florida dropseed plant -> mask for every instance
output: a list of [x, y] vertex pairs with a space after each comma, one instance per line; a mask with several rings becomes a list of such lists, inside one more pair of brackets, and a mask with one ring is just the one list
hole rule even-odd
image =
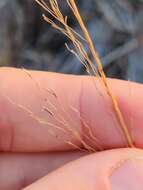
[[[133, 147], [134, 146], [132, 138], [127, 125], [126, 124], [122, 113], [119, 107], [119, 106], [118, 102], [111, 89], [109, 85], [105, 74], [103, 70], [103, 67], [98, 54], [92, 40], [89, 32], [83, 20], [75, 0], [66, 0], [65, 2], [72, 12], [75, 19], [79, 25], [81, 30], [82, 35], [78, 33], [69, 26], [68, 21], [68, 17], [63, 15], [58, 2], [56, 1], [58, 0], [51, 0], [47, 3], [43, 0], [35, 0], [46, 12], [47, 10], [48, 16], [44, 14], [43, 15], [43, 19], [48, 23], [54, 28], [58, 30], [62, 33], [72, 42], [73, 46], [73, 48], [69, 47], [67, 43], [66, 45], [67, 49], [76, 56], [79, 60], [85, 67], [88, 73], [98, 79], [104, 87], [105, 91], [110, 98], [111, 100], [113, 110], [116, 114], [116, 118], [125, 137], [128, 145], [129, 147]], [[84, 145], [84, 147], [90, 150], [93, 150], [87, 145], [80, 139]], [[86, 45], [90, 51], [90, 57], [85, 48]], [[75, 135], [79, 138], [80, 138], [78, 134]], [[90, 134], [92, 136], [91, 131]], [[73, 133], [75, 133], [74, 130]], [[91, 138], [94, 139], [94, 137]]]

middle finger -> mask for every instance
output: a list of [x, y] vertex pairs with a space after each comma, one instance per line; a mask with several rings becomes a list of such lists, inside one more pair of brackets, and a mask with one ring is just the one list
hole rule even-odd
[[63, 153], [65, 152], [61, 153], [44, 153], [24, 154], [0, 154], [0, 166], [1, 170], [0, 175], [0, 189], [7, 190], [11, 190], [11, 189], [15, 190], [19, 190], [29, 185], [37, 180], [42, 177], [46, 175], [50, 172], [67, 163], [80, 157], [84, 155], [84, 153], [76, 152], [71, 152]]

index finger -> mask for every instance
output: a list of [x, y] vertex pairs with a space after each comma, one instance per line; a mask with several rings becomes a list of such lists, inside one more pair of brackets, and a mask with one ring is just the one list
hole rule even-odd
[[[20, 70], [4, 68], [0, 70], [0, 141], [0, 151], [27, 152], [50, 151], [58, 151], [69, 150], [82, 147], [95, 149], [100, 148], [106, 149], [124, 147], [126, 144], [124, 137], [120, 130], [113, 111], [109, 98], [101, 91], [103, 90], [98, 80], [93, 81], [91, 77], [64, 75], [53, 73], [31, 71], [30, 74]], [[109, 80], [109, 84], [117, 97], [119, 101], [120, 108], [123, 114], [130, 131], [132, 135], [136, 146], [142, 148], [143, 144], [142, 134], [143, 130], [142, 123], [142, 108], [143, 102], [141, 99], [143, 93], [143, 89], [142, 85], [115, 80]]]

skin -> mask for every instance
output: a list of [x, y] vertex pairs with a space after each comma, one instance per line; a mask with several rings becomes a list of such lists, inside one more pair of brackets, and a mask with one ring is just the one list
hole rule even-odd
[[[11, 69], [7, 68], [0, 68], [0, 112], [0, 166], [1, 170], [0, 175], [0, 189], [5, 190], [19, 190], [24, 188], [27, 190], [41, 190], [50, 189], [54, 190], [67, 189], [90, 189], [88, 190], [97, 189], [102, 190], [111, 189], [111, 183], [109, 179], [112, 168], [116, 168], [120, 162], [137, 157], [142, 157], [143, 139], [142, 114], [143, 100], [142, 102], [143, 86], [139, 84], [117, 80], [109, 79], [109, 84], [117, 98], [122, 112], [129, 130], [133, 137], [135, 146], [141, 149], [125, 149], [127, 146], [126, 140], [118, 124], [109, 98], [104, 92], [104, 90], [98, 80], [93, 81], [90, 77], [84, 77], [43, 72], [37, 72], [31, 71], [30, 74], [22, 70]], [[72, 130], [78, 132], [84, 141], [95, 149], [102, 148], [103, 150], [98, 153], [90, 155], [84, 152], [78, 151], [66, 142], [70, 142], [82, 149], [83, 145], [77, 136], [69, 131], [63, 131], [63, 123], [61, 123], [61, 117], [64, 118]], [[85, 121], [96, 138], [98, 143], [91, 141], [84, 135], [89, 134], [83, 126]], [[44, 125], [34, 118], [35, 116], [43, 121], [48, 121]], [[41, 109], [45, 106], [49, 109], [50, 113]], [[47, 176], [39, 181], [38, 180], [44, 176]], [[56, 111], [53, 107], [56, 106]]]

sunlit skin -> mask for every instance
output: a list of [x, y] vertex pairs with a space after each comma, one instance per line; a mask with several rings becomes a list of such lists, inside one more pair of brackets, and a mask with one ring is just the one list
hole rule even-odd
[[[118, 168], [118, 165], [124, 161], [136, 158], [141, 158], [143, 155], [142, 150], [132, 149], [118, 149], [127, 147], [127, 143], [114, 114], [109, 97], [105, 92], [100, 83], [97, 79], [92, 79], [86, 76], [63, 75], [54, 73], [38, 72], [31, 71], [29, 76], [25, 71], [5, 68], [0, 68], [0, 148], [1, 152], [0, 159], [0, 189], [5, 190], [19, 190], [25, 187], [28, 190], [41, 190], [50, 189], [54, 190], [69, 189], [87, 189], [91, 190], [97, 189], [102, 190], [111, 189], [113, 181], [109, 179], [112, 172], [113, 168]], [[137, 148], [143, 148], [143, 142], [142, 111], [143, 103], [142, 99], [143, 91], [143, 86], [139, 84], [117, 80], [109, 79], [108, 82], [112, 90], [117, 97], [119, 104], [127, 125]], [[81, 141], [71, 132], [62, 131], [63, 125], [60, 121], [60, 118], [64, 118], [73, 131], [77, 131], [86, 143], [96, 150], [98, 145], [84, 136], [85, 130], [79, 116], [78, 112], [83, 120], [87, 123], [103, 150], [99, 153], [95, 153], [91, 155], [85, 152], [76, 151], [74, 146], [71, 146], [68, 142], [74, 144], [80, 148], [83, 148]], [[37, 117], [44, 121], [48, 121], [51, 125], [43, 125], [35, 119], [25, 110], [21, 108], [17, 105], [21, 105], [29, 110]], [[52, 114], [42, 110], [43, 107], [47, 107]], [[55, 92], [57, 98], [53, 97], [49, 91]], [[38, 182], [35, 182], [43, 176], [47, 176]], [[64, 164], [75, 159], [78, 161], [73, 161], [66, 165]], [[59, 169], [55, 170], [60, 166], [64, 166]], [[31, 183], [35, 183], [28, 187]], [[48, 173], [54, 170], [54, 172]]]

